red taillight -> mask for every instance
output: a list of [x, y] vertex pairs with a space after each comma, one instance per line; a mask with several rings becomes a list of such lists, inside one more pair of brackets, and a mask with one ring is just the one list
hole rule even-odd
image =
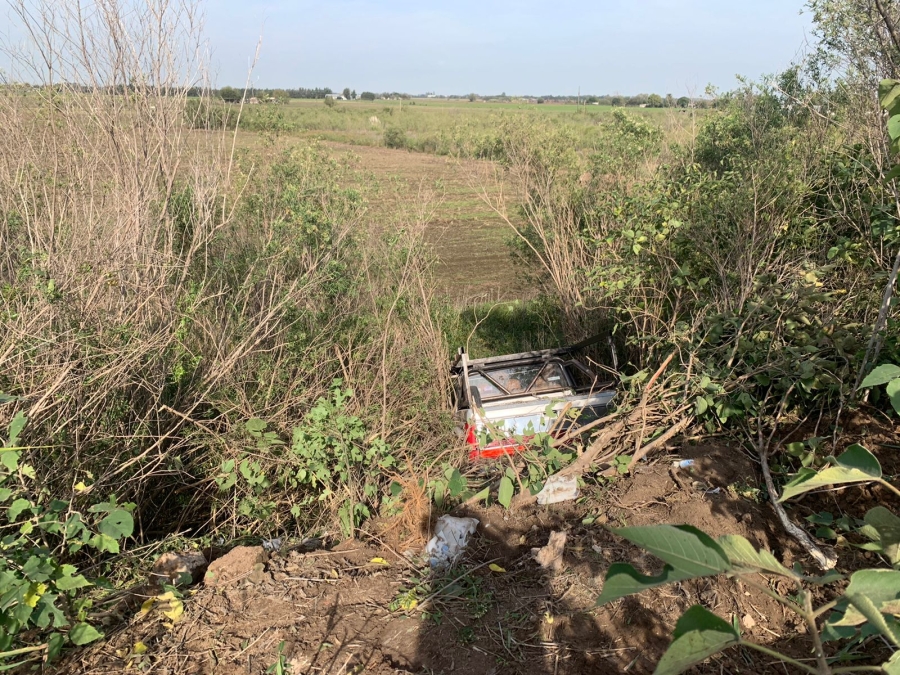
[[[527, 450], [527, 446], [519, 441], [508, 439], [500, 439], [487, 444], [483, 447], [479, 446], [475, 432], [475, 428], [470, 425], [466, 425], [466, 436], [467, 442], [470, 447], [469, 457], [470, 461], [475, 461], [483, 459], [496, 459], [504, 456], [523, 452]], [[532, 437], [531, 436], [520, 439], [525, 442], [529, 441]]]
[[466, 439], [466, 443], [469, 445], [477, 448], [477, 442], [476, 431], [475, 426], [467, 423], [464, 427], [464, 431]]

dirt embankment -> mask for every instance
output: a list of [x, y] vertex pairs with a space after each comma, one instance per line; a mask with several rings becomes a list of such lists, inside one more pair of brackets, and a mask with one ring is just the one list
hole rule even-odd
[[[612, 534], [603, 525], [691, 524], [713, 535], [739, 533], [787, 563], [809, 563], [783, 535], [767, 504], [760, 500], [756, 465], [738, 446], [710, 445], [683, 448], [679, 456], [696, 460], [692, 471], [671, 472], [671, 457], [641, 465], [636, 473], [604, 488], [596, 487], [580, 502], [509, 513], [495, 506], [465, 512], [482, 522], [463, 559], [451, 572], [437, 576], [403, 556], [402, 543], [374, 535], [367, 541], [349, 540], [329, 550], [281, 552], [260, 562], [259, 551], [235, 554], [213, 563], [215, 575], [186, 596], [182, 620], [172, 623], [162, 610], [138, 614], [103, 643], [73, 656], [58, 672], [94, 674], [123, 672], [127, 668], [162, 674], [363, 673], [548, 673], [649, 673], [666, 647], [677, 618], [697, 602], [725, 617], [736, 617], [748, 637], [804, 659], [809, 649], [793, 618], [770, 598], [734, 580], [714, 578], [671, 585], [598, 608], [595, 603], [610, 563], [629, 560], [645, 573], [659, 572], [660, 562]], [[786, 669], [755, 653], [731, 651], [715, 658], [696, 672], [784, 673]], [[555, 571], [544, 570], [535, 561], [531, 549], [546, 545], [552, 532], [567, 533], [562, 565]]]

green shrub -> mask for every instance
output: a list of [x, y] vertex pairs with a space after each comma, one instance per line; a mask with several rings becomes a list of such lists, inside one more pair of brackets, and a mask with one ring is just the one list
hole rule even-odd
[[[90, 494], [91, 487], [80, 481], [74, 487], [76, 497], [61, 499], [62, 495], [50, 493], [43, 487], [43, 477], [34, 466], [22, 461], [24, 453], [32, 449], [20, 444], [20, 436], [26, 425], [26, 417], [20, 412], [12, 418], [5, 441], [0, 448], [0, 502], [6, 506], [3, 513], [3, 554], [0, 560], [0, 659], [5, 670], [15, 666], [7, 659], [16, 659], [19, 665], [34, 661], [44, 655], [51, 660], [57, 657], [65, 645], [84, 645], [104, 636], [92, 623], [91, 602], [87, 594], [94, 584], [78, 572], [74, 562], [89, 555], [119, 554], [120, 542], [134, 534], [133, 504], [119, 504], [113, 494], [106, 502], [91, 503], [77, 494]], [[0, 393], [0, 404], [16, 400]]]
[[209, 130], [235, 130], [238, 120], [239, 108], [221, 100], [202, 97], [204, 98], [190, 98], [186, 100], [184, 108], [184, 119], [191, 128]]
[[385, 131], [383, 137], [384, 145], [389, 148], [396, 149], [403, 149], [407, 148], [409, 143], [405, 132], [401, 129], [397, 127], [388, 127]]

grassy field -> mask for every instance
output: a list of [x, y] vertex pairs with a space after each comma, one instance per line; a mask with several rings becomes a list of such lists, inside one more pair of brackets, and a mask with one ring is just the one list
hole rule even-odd
[[361, 101], [339, 101], [331, 108], [321, 100], [294, 100], [286, 105], [248, 105], [243, 114], [242, 127], [249, 130], [277, 127], [284, 131], [350, 144], [372, 146], [385, 145], [385, 132], [396, 133], [397, 146], [431, 154], [489, 157], [498, 124], [507, 119], [543, 120], [571, 131], [578, 149], [596, 149], [602, 141], [601, 125], [610, 119], [614, 110], [624, 110], [627, 114], [657, 124], [669, 135], [677, 136], [693, 119], [692, 111], [677, 109], [612, 108], [607, 106], [481, 102], [462, 100], [432, 99]]
[[[395, 226], [406, 210], [427, 205], [430, 214], [428, 236], [438, 259], [438, 287], [461, 306], [479, 299], [507, 300], [531, 298], [535, 290], [510, 255], [508, 241], [514, 233], [484, 200], [484, 191], [497, 188], [484, 175], [496, 146], [498, 125], [515, 117], [527, 123], [546, 123], [568, 131], [578, 148], [587, 152], [600, 150], [608, 137], [604, 135], [604, 125], [612, 120], [612, 107], [490, 102], [438, 99], [359, 101], [338, 101], [334, 107], [326, 106], [322, 100], [293, 100], [287, 105], [247, 105], [239, 134], [242, 146], [254, 152], [262, 138], [268, 137], [276, 148], [315, 138], [330, 148], [337, 157], [350, 158], [362, 181], [373, 187], [368, 213], [379, 225]], [[690, 110], [627, 108], [623, 112], [660, 128], [669, 140], [687, 137], [695, 120]], [[397, 133], [402, 147], [385, 147], [388, 133]]]

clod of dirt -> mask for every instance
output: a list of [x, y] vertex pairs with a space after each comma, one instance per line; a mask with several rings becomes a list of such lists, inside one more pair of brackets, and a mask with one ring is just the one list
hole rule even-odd
[[204, 579], [204, 584], [209, 587], [220, 588], [238, 580], [245, 579], [256, 582], [260, 581], [264, 575], [263, 568], [268, 556], [262, 547], [237, 547], [210, 564]]
[[149, 576], [149, 583], [158, 587], [164, 584], [185, 585], [198, 582], [209, 564], [204, 554], [197, 552], [188, 552], [180, 553], [168, 552], [161, 555], [154, 563]]
[[563, 553], [567, 536], [566, 532], [558, 532], [554, 531], [550, 535], [548, 544], [540, 549], [536, 548], [531, 550], [536, 560], [543, 568], [556, 572], [560, 572], [564, 566], [563, 557]]

